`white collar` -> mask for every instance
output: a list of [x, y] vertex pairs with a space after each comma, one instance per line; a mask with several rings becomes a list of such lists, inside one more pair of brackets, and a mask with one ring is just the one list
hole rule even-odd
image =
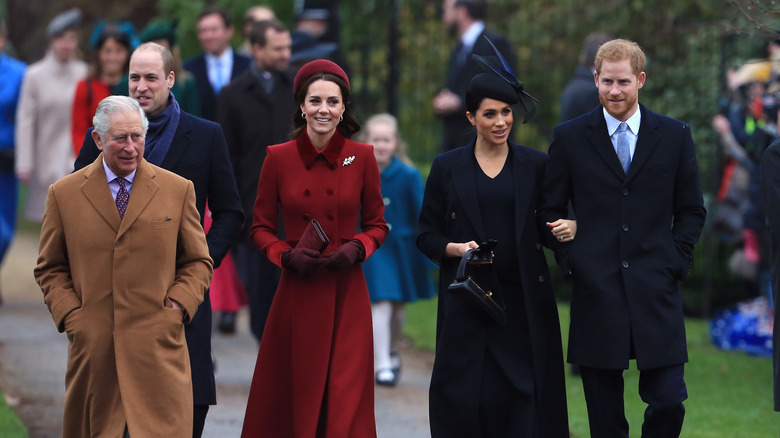
[[461, 37], [461, 41], [463, 45], [469, 47], [473, 47], [479, 37], [485, 29], [485, 25], [484, 21], [477, 20], [463, 33]]
[[[639, 107], [637, 110], [626, 122], [630, 130], [634, 135], [638, 135], [641, 122], [641, 110]], [[621, 122], [608, 113], [607, 108], [602, 107], [603, 112], [606, 122], [609, 136], [611, 137], [615, 132], [618, 128]]]
[[228, 46], [228, 48], [219, 56], [215, 56], [209, 53], [205, 53], [205, 57], [208, 63], [212, 63], [216, 61], [220, 61], [221, 65], [227, 65], [228, 62], [232, 60], [233, 53], [232, 47]]
[[[102, 161], [108, 184], [115, 180], [114, 179], [118, 178], [111, 170], [107, 165], [104, 156]], [[129, 182], [132, 186], [137, 171], [137, 167], [132, 173], [124, 177], [123, 178]]]

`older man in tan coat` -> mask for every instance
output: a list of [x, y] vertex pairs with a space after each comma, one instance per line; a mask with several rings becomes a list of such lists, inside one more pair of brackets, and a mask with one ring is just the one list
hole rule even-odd
[[49, 188], [42, 228], [38, 263], [34, 274], [58, 329], [67, 333], [69, 345], [63, 437], [192, 437], [192, 389], [184, 326], [194, 314], [211, 279], [212, 264], [196, 207], [193, 183], [143, 160], [144, 140], [148, 123], [138, 103], [129, 97], [111, 96], [100, 102], [96, 115], [94, 139], [102, 153], [92, 164], [60, 180]]

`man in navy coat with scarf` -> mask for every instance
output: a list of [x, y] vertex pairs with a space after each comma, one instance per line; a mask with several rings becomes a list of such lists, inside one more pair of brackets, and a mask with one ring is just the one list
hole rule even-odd
[[589, 113], [555, 127], [541, 195], [540, 219], [549, 222], [567, 215], [567, 205], [571, 201], [578, 223], [576, 239], [562, 244], [555, 250], [556, 259], [573, 281], [568, 362], [579, 365], [588, 409], [591, 436], [605, 438], [629, 436], [624, 410], [622, 372], [633, 358], [640, 372], [639, 393], [647, 407], [642, 428], [642, 437], [670, 438], [679, 436], [683, 422], [687, 392], [683, 377], [684, 365], [688, 360], [682, 301], [677, 283], [686, 277], [693, 260], [693, 248], [700, 236], [706, 215], [700, 185], [698, 167], [690, 129], [685, 123], [654, 113], [638, 103], [638, 91], [645, 83], [645, 56], [637, 44], [625, 40], [613, 40], [602, 45], [597, 54], [595, 78], [601, 105]]
[[[207, 197], [213, 221], [207, 236], [209, 252], [216, 268], [234, 242], [241, 228], [244, 216], [222, 130], [218, 124], [201, 119], [182, 111], [170, 90], [174, 83], [173, 58], [169, 50], [155, 43], [144, 43], [132, 53], [129, 71], [129, 95], [138, 101], [149, 119], [149, 128], [146, 139], [145, 160], [192, 181], [196, 192], [196, 205], [203, 223]], [[209, 405], [217, 404], [211, 348], [212, 319], [210, 298], [207, 292], [192, 321], [185, 329], [190, 358], [194, 396], [194, 437], [201, 437]], [[92, 127], [87, 133], [75, 165], [77, 170], [93, 162], [99, 154], [91, 135]]]

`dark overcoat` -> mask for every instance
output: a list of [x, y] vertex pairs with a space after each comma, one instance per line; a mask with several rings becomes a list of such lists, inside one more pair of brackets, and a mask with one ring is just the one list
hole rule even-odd
[[[224, 138], [220, 126], [181, 111], [180, 120], [169, 150], [160, 166], [193, 182], [196, 196], [196, 206], [203, 224], [207, 197], [213, 220], [212, 225], [206, 237], [211, 257], [217, 267], [236, 239], [243, 220], [243, 214]], [[207, 290], [203, 301], [191, 323], [185, 329], [191, 364], [195, 405], [216, 405], [216, 394], [211, 347], [212, 315], [210, 298]], [[100, 152], [95, 145], [89, 129], [75, 164], [77, 170], [91, 163]]]
[[297, 108], [294, 98], [292, 79], [288, 73], [276, 74], [274, 87], [270, 95], [266, 94], [261, 83], [257, 79], [249, 69], [221, 90], [218, 100], [217, 121], [223, 128], [228, 149], [245, 215], [245, 224], [241, 239], [249, 240], [249, 229], [252, 224], [252, 214], [260, 173], [268, 146], [282, 143], [288, 140], [291, 127], [291, 119]]
[[[183, 67], [193, 75], [197, 86], [198, 94], [198, 98], [200, 102], [200, 116], [207, 120], [216, 121], [217, 96], [212, 86], [208, 77], [207, 64], [204, 53], [187, 60], [183, 63]], [[247, 70], [252, 61], [252, 59], [233, 50], [233, 65], [230, 78], [231, 81]]]
[[771, 265], [771, 282], [773, 291], [775, 314], [773, 340], [774, 411], [780, 411], [780, 321], [778, 309], [780, 290], [780, 138], [772, 143], [763, 155], [761, 163], [761, 188], [770, 239], [772, 260]]
[[[478, 405], [483, 362], [488, 351], [516, 387], [524, 388], [528, 379], [534, 381], [536, 437], [568, 437], [568, 426], [561, 339], [558, 315], [540, 235], [542, 231], [535, 216], [546, 159], [545, 153], [512, 144], [509, 157], [514, 177], [516, 241], [512, 243], [516, 249], [529, 333], [516, 333], [502, 327], [490, 327], [480, 322], [446, 289], [455, 278], [460, 258], [445, 257], [445, 246], [450, 242], [485, 241], [486, 237], [476, 186], [473, 143], [439, 155], [434, 161], [426, 184], [419, 224], [418, 248], [440, 267], [436, 346], [436, 355], [430, 389], [430, 420], [433, 437], [468, 437], [481, 436], [481, 431]], [[510, 344], [517, 343], [520, 336], [530, 338], [531, 350], [522, 353], [532, 357], [533, 376], [518, 375], [518, 361]], [[501, 289], [502, 295], [520, 292]], [[507, 319], [517, 318], [509, 312]]]
[[627, 176], [623, 170], [608, 134], [602, 106], [555, 128], [542, 190], [541, 220], [548, 221], [567, 215], [567, 206], [570, 200], [578, 223], [576, 238], [556, 249], [556, 257], [564, 270], [573, 276], [568, 362], [581, 365], [607, 369], [627, 369], [631, 357], [635, 356], [639, 370], [682, 364], [688, 361], [682, 303], [677, 283], [686, 277], [693, 258], [693, 246], [698, 241], [706, 217], [693, 141], [688, 124], [651, 112], [640, 104], [641, 121], [634, 155]]
[[[242, 437], [336, 438], [375, 438], [373, 352], [373, 344], [370, 301], [361, 265], [357, 263], [337, 272], [321, 269], [305, 277], [284, 268], [264, 331], [249, 395]], [[281, 267], [281, 253], [295, 245], [313, 218], [317, 220], [331, 241], [323, 254], [327, 254], [355, 238], [362, 243], [367, 259], [379, 248], [387, 234], [378, 167], [371, 146], [345, 139], [337, 130], [322, 152], [316, 151], [305, 131], [292, 141], [269, 147], [258, 185], [251, 236], [256, 246], [275, 264]], [[280, 210], [288, 240], [280, 240], [277, 236]]]

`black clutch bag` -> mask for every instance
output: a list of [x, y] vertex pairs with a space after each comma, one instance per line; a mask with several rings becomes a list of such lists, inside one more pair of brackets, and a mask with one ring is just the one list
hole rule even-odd
[[329, 243], [329, 239], [328, 237], [317, 220], [312, 219], [296, 245], [296, 248], [307, 248], [315, 250], [321, 253], [325, 250]]
[[[466, 276], [465, 272], [468, 261], [474, 257], [475, 249], [470, 249], [464, 255], [461, 260], [454, 282], [449, 285], [448, 290], [455, 295], [462, 299], [465, 305], [475, 312], [478, 318], [490, 325], [497, 325], [502, 326], [506, 324], [506, 315], [503, 307], [495, 300], [492, 292], [488, 290], [487, 292], [470, 276]], [[483, 253], [480, 258], [484, 257], [485, 251], [478, 251], [476, 254]], [[494, 269], [491, 264], [487, 269]]]

